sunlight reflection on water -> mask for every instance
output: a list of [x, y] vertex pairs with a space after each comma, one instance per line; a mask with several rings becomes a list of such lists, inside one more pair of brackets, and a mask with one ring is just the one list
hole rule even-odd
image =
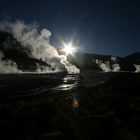
[[78, 75], [65, 75], [67, 76], [63, 78], [63, 83], [55, 88], [57, 90], [69, 90], [78, 86], [79, 82], [79, 80], [80, 80]]

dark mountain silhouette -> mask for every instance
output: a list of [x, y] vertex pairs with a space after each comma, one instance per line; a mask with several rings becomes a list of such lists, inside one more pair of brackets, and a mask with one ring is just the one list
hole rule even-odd
[[134, 63], [135, 64], [136, 64], [140, 65], [140, 53], [139, 52], [135, 52], [137, 53], [134, 53], [123, 58], [121, 58], [119, 64], [120, 62], [121, 70], [131, 71], [135, 71]]
[[138, 52], [133, 54], [132, 54], [125, 57], [121, 57], [117, 56], [116, 59], [116, 61], [112, 61], [111, 58], [115, 56], [107, 55], [92, 54], [80, 53], [76, 53], [75, 56], [77, 57], [70, 56], [68, 57], [69, 61], [79, 67], [82, 71], [92, 69], [94, 71], [101, 71], [101, 69], [95, 62], [96, 59], [101, 60], [102, 63], [109, 62], [111, 67], [114, 63], [118, 63], [120, 66], [122, 71], [135, 71], [136, 69], [134, 65], [135, 64], [140, 65], [140, 53]]
[[77, 66], [81, 71], [90, 70], [97, 71], [101, 71], [100, 67], [94, 62], [93, 63], [93, 58], [95, 58], [95, 55], [93, 54], [82, 53], [78, 52], [80, 53], [76, 53], [74, 57], [72, 56], [68, 56], [68, 60], [73, 64]]

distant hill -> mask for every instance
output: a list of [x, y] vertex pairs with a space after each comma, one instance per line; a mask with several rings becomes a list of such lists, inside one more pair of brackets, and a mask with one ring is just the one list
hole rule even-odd
[[111, 59], [112, 56], [110, 55], [106, 55], [92, 54], [77, 52], [79, 53], [77, 53], [73, 56], [69, 56], [68, 59], [71, 63], [75, 64], [78, 68], [80, 68], [81, 71], [91, 70], [94, 71], [102, 71], [102, 70], [99, 65], [99, 64], [96, 63], [96, 59], [97, 60], [101, 61], [101, 63], [109, 62], [111, 64], [113, 63]]
[[140, 52], [135, 52], [137, 53], [134, 53], [125, 57], [124, 59], [132, 63], [136, 63], [140, 64]]
[[[83, 53], [76, 53], [75, 56], [70, 56], [68, 57], [69, 61], [79, 67], [82, 71], [92, 69], [94, 71], [101, 71], [101, 69], [97, 63], [96, 64], [96, 60], [102, 61], [100, 62], [103, 63], [108, 63], [110, 64], [110, 68], [113, 64], [117, 64], [116, 63], [120, 65], [121, 69], [119, 70], [124, 71], [134, 71], [137, 69], [134, 66], [134, 64], [140, 65], [140, 53], [138, 52], [133, 54], [132, 54], [125, 57], [114, 56], [108, 55], [91, 54]], [[117, 60], [112, 60], [114, 58]]]
[[123, 58], [121, 58], [119, 62], [121, 67], [121, 70], [130, 71], [135, 71], [134, 63], [135, 64], [136, 64], [140, 65], [140, 53], [139, 52], [135, 52], [137, 53], [134, 53]]
[[95, 56], [94, 54], [80, 53], [81, 52], [77, 53], [73, 56], [68, 56], [68, 60], [73, 64], [77, 66], [81, 71], [90, 70], [88, 69], [95, 71], [101, 71], [101, 68], [92, 60], [96, 57]]

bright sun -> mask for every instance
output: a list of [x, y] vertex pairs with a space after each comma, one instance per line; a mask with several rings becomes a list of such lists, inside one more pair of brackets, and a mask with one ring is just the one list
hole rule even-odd
[[75, 50], [75, 49], [72, 45], [72, 43], [66, 44], [64, 42], [64, 47], [63, 51], [67, 54], [65, 55], [72, 54], [73, 54]]

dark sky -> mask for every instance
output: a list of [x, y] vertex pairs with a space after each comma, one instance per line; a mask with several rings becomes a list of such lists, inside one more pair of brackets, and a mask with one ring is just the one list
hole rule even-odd
[[23, 20], [28, 23], [35, 21], [37, 21], [41, 28], [47, 27], [52, 33], [51, 42], [54, 46], [60, 47], [61, 43], [61, 39], [69, 42], [72, 38], [74, 40], [74, 44], [80, 49], [78, 50], [93, 53], [109, 54], [118, 55], [126, 55], [140, 50], [140, 4], [139, 0], [0, 0], [0, 20], [7, 19], [15, 20], [18, 19]]

